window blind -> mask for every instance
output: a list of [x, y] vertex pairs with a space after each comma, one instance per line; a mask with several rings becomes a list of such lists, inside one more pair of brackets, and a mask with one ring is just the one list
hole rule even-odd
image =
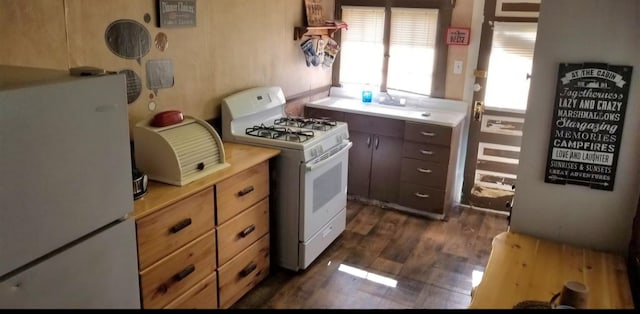
[[347, 84], [361, 84], [380, 85], [382, 76], [382, 70], [384, 50], [383, 38], [385, 13], [384, 8], [351, 6], [342, 6], [342, 19], [348, 22], [349, 26], [348, 31], [342, 32], [341, 43], [340, 83]]
[[492, 45], [488, 73], [485, 100], [487, 107], [493, 107], [520, 110], [526, 110], [530, 79], [527, 79], [531, 73], [537, 30], [537, 23], [513, 22], [494, 22]]
[[434, 68], [436, 39], [438, 22], [438, 9], [391, 8], [390, 53], [387, 84], [389, 89], [394, 89], [426, 95], [430, 94]]

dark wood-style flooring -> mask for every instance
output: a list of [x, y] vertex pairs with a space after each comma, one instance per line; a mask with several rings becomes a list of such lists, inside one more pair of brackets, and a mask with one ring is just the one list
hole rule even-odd
[[490, 253], [492, 237], [508, 229], [507, 216], [458, 207], [450, 213], [446, 221], [439, 221], [369, 205], [349, 199], [347, 209], [347, 229], [307, 269], [298, 273], [275, 267], [267, 278], [233, 305], [231, 309], [314, 309], [462, 309], [469, 306], [473, 275], [483, 271]]

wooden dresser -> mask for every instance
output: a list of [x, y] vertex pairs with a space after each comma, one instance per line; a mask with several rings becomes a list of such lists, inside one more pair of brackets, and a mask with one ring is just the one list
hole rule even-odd
[[135, 208], [133, 215], [136, 221], [139, 265], [141, 301], [143, 309], [207, 309], [228, 308], [268, 275], [270, 266], [269, 227], [269, 160], [279, 154], [278, 150], [224, 142], [226, 160], [230, 166], [211, 175], [181, 187], [150, 181], [147, 195], [134, 202]]

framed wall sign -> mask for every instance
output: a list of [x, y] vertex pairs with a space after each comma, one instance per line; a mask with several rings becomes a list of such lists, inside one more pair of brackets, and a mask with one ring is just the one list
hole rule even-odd
[[563, 63], [559, 67], [552, 124], [544, 182], [558, 184], [572, 184], [588, 186], [594, 189], [613, 190], [629, 92], [630, 81], [633, 68], [629, 66], [612, 65], [601, 63], [579, 63], [575, 64]]
[[470, 33], [470, 28], [456, 27], [448, 27], [446, 35], [446, 45], [469, 45]]
[[158, 27], [174, 28], [181, 27], [192, 27], [196, 26], [196, 0], [157, 0], [158, 23]]

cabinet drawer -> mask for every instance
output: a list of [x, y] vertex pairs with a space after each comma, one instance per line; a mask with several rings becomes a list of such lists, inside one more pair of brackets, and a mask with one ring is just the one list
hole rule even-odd
[[405, 157], [441, 163], [442, 165], [447, 165], [449, 160], [450, 148], [448, 147], [424, 143], [405, 141], [403, 145], [403, 157]]
[[438, 214], [444, 214], [444, 201], [445, 191], [426, 187], [424, 186], [407, 183], [401, 183], [400, 188], [401, 190], [398, 204], [414, 209]]
[[448, 146], [450, 146], [451, 139], [452, 133], [452, 128], [438, 125], [427, 124], [423, 124], [407, 122], [405, 127], [404, 138], [410, 141], [434, 144]]
[[405, 126], [405, 122], [401, 120], [392, 119], [349, 113], [345, 113], [345, 119], [348, 125], [349, 130], [357, 131], [399, 138], [403, 137]]
[[324, 118], [328, 118], [332, 119], [336, 121], [345, 121], [345, 113], [340, 111], [322, 109], [318, 108], [309, 107], [305, 107], [304, 112], [304, 117], [309, 118], [314, 118], [319, 119]]
[[140, 280], [143, 305], [144, 309], [156, 309], [164, 307], [170, 302], [187, 291], [197, 283], [215, 272], [216, 264], [216, 252], [215, 231], [212, 230], [188, 245], [182, 248], [156, 264], [140, 273]]
[[401, 169], [401, 181], [404, 182], [431, 187], [444, 190], [446, 186], [447, 174], [447, 166], [441, 164], [427, 161], [405, 158], [403, 157]]
[[265, 198], [269, 193], [269, 172], [268, 161], [257, 165], [221, 182], [216, 185], [217, 219], [217, 224], [220, 225], [250, 206]]
[[214, 228], [214, 209], [213, 188], [209, 188], [205, 190], [165, 208], [160, 211], [136, 221], [137, 229], [137, 235], [139, 262], [139, 268], [144, 269], [172, 252], [178, 248], [209, 231]]
[[263, 236], [269, 232], [269, 199], [266, 198], [247, 210], [232, 218], [222, 225], [218, 227], [218, 257], [219, 265], [223, 265], [233, 257]]
[[214, 273], [190, 289], [184, 294], [173, 301], [164, 308], [166, 309], [218, 309], [217, 294], [217, 275], [214, 271]]
[[267, 234], [248, 248], [220, 268], [218, 272], [219, 280], [219, 300], [221, 308], [228, 308], [260, 282], [268, 275], [270, 263], [269, 242], [269, 235]]

